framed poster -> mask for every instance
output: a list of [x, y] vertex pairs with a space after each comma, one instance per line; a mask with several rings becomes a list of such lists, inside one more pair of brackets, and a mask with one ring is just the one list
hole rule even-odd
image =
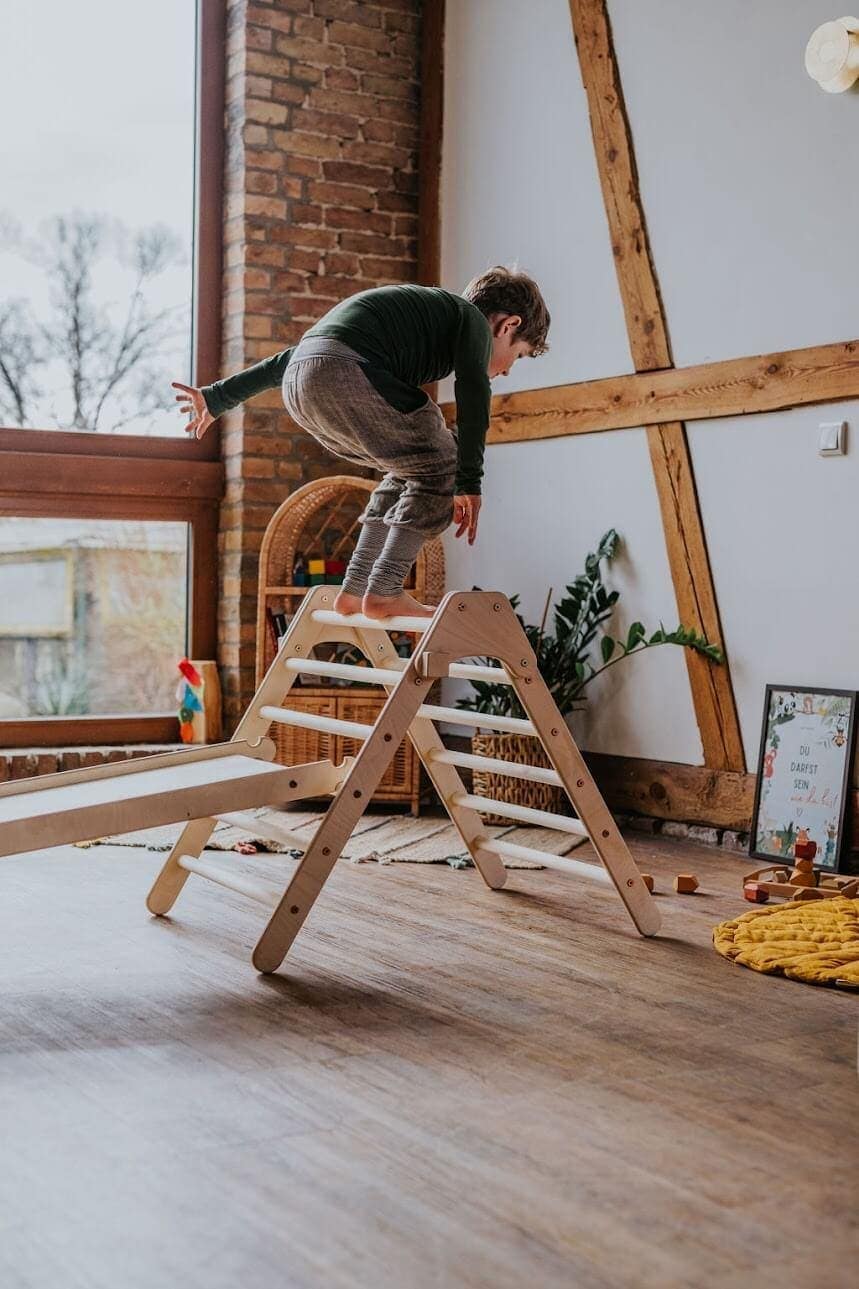
[[769, 684], [766, 690], [755, 799], [750, 840], [750, 855], [774, 862], [810, 858], [817, 868], [838, 872], [846, 850], [845, 830], [854, 752], [856, 692], [815, 687], [811, 689]]

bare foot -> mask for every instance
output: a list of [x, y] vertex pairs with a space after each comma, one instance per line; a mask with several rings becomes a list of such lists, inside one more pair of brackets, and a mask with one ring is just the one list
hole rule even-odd
[[346, 615], [360, 613], [362, 612], [362, 596], [348, 593], [341, 590], [335, 598], [333, 605], [333, 611]]
[[433, 617], [436, 611], [435, 607], [421, 603], [404, 591], [393, 597], [375, 595], [368, 593], [363, 598], [362, 610], [365, 616], [376, 619], [380, 619], [397, 616], [422, 617]]

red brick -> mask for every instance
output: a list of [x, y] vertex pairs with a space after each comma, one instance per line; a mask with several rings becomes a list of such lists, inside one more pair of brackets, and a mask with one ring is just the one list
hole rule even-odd
[[374, 100], [376, 107], [375, 114], [380, 116], [384, 119], [406, 124], [413, 125], [416, 117], [416, 108], [414, 103], [408, 101], [395, 98], [380, 97]]
[[306, 63], [293, 62], [290, 73], [293, 80], [297, 81], [304, 85], [316, 85], [320, 84], [323, 78], [323, 70], [317, 66]]
[[266, 54], [255, 51], [248, 51], [246, 58], [246, 69], [248, 73], [267, 77], [284, 78], [288, 76], [290, 64], [288, 59], [280, 55], [274, 54]]
[[242, 131], [242, 137], [245, 143], [249, 145], [267, 145], [269, 141], [269, 132], [264, 126], [252, 123], [244, 124]]
[[278, 150], [257, 148], [247, 148], [246, 163], [248, 168], [256, 168], [274, 171], [279, 171], [286, 168], [286, 158], [283, 152]]
[[279, 268], [283, 263], [283, 251], [278, 247], [265, 244], [248, 244], [246, 256], [248, 264], [256, 264]]
[[383, 17], [384, 26], [386, 30], [393, 30], [418, 34], [420, 30], [420, 19], [415, 13], [395, 12], [386, 12]]
[[315, 274], [320, 272], [320, 266], [324, 261], [319, 251], [296, 248], [285, 253], [285, 264], [291, 269]]
[[335, 20], [329, 24], [329, 42], [334, 45], [386, 51], [389, 47], [390, 38], [384, 31], [373, 29], [363, 25]]
[[327, 44], [322, 41], [293, 35], [281, 35], [275, 39], [275, 49], [286, 57], [315, 66], [323, 66], [342, 65], [345, 56], [342, 50]]
[[278, 191], [279, 184], [278, 176], [270, 171], [258, 170], [249, 170], [246, 179], [246, 190], [251, 193], [265, 194], [272, 195]]
[[247, 25], [245, 32], [246, 48], [262, 51], [267, 51], [271, 49], [273, 37], [270, 29], [251, 25]]
[[348, 23], [358, 23], [365, 26], [379, 28], [382, 24], [382, 15], [381, 11], [360, 0], [315, 0], [314, 8], [316, 13], [324, 18], [336, 18]]
[[322, 174], [321, 161], [317, 158], [300, 155], [293, 155], [284, 153], [285, 170], [289, 173], [298, 176], [319, 178]]
[[304, 108], [295, 118], [295, 126], [302, 131], [313, 132], [350, 139], [357, 139], [360, 127], [358, 117], [341, 113], [331, 113], [318, 111], [310, 108]]
[[277, 272], [273, 275], [272, 284], [272, 289], [275, 293], [286, 294], [301, 293], [306, 289], [307, 279], [299, 273], [286, 271], [287, 272]]
[[390, 215], [382, 212], [374, 211], [359, 211], [352, 209], [336, 207], [327, 207], [325, 213], [325, 222], [327, 227], [341, 230], [345, 229], [372, 232], [382, 234], [389, 233], [392, 227], [392, 219]]
[[337, 160], [323, 163], [323, 173], [326, 180], [376, 189], [390, 182], [391, 176], [390, 169], [382, 167], [373, 167], [354, 162]]
[[[389, 52], [383, 53], [371, 50], [349, 50], [349, 66], [360, 73], [373, 73], [382, 76], [403, 78], [403, 83], [417, 85], [418, 70], [414, 60], [396, 56]], [[366, 92], [372, 92], [369, 86], [363, 85]]]
[[398, 239], [375, 235], [364, 231], [349, 233], [341, 233], [341, 245], [344, 250], [373, 255], [389, 255], [394, 256], [402, 251], [402, 242]]
[[326, 256], [325, 261], [326, 274], [346, 274], [357, 275], [360, 268], [359, 257], [355, 253], [333, 252]]
[[416, 84], [394, 76], [372, 74], [368, 72], [362, 76], [362, 90], [366, 93], [381, 97], [407, 100], [414, 103], [418, 96], [418, 89]]
[[[305, 203], [292, 202], [290, 208], [291, 220], [295, 224], [321, 225], [323, 221], [323, 211], [320, 205]], [[290, 237], [283, 240], [291, 240]]]
[[413, 259], [403, 260], [374, 257], [363, 257], [361, 263], [364, 276], [390, 279], [394, 278], [404, 281], [411, 281], [414, 277], [416, 270], [416, 265]]
[[322, 159], [329, 159], [340, 158], [340, 145], [339, 140], [323, 134], [306, 133], [298, 129], [290, 131], [277, 130], [273, 132], [275, 142], [286, 152], [314, 157]]
[[324, 39], [326, 27], [323, 15], [313, 17], [305, 16], [297, 16], [293, 23], [293, 29], [297, 35], [320, 41]]
[[347, 68], [338, 67], [326, 69], [323, 79], [323, 84], [332, 90], [355, 91], [360, 90], [360, 77], [358, 73]]
[[375, 197], [362, 186], [325, 182], [309, 181], [308, 190], [311, 200], [328, 204], [334, 204], [366, 210], [372, 210], [375, 204]]
[[366, 140], [394, 143], [407, 147], [417, 148], [418, 139], [418, 131], [413, 125], [403, 124], [376, 118], [365, 121], [362, 132]]
[[277, 101], [297, 105], [303, 104], [307, 91], [306, 87], [286, 80], [274, 80], [272, 86], [272, 95]]
[[412, 212], [417, 209], [417, 198], [396, 192], [385, 191], [378, 194], [378, 206], [381, 211]]
[[248, 119], [275, 125], [285, 124], [288, 116], [288, 110], [286, 106], [266, 100], [247, 99], [245, 109]]
[[356, 93], [318, 88], [310, 92], [310, 105], [325, 111], [341, 112], [362, 117], [371, 117], [377, 114], [378, 103], [372, 96]]
[[345, 159], [385, 166], [389, 169], [407, 167], [414, 156], [412, 152], [407, 149], [384, 143], [370, 143], [359, 140], [345, 140], [342, 147], [342, 154]]
[[276, 219], [284, 219], [286, 215], [286, 202], [280, 199], [262, 196], [248, 195], [245, 200], [245, 208], [248, 214], [261, 216]]

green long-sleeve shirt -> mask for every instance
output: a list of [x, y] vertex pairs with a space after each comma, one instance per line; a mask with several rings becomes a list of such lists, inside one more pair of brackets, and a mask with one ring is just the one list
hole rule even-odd
[[[479, 494], [481, 487], [485, 439], [489, 422], [490, 394], [488, 367], [491, 354], [491, 330], [485, 317], [471, 302], [440, 288], [407, 285], [380, 287], [354, 295], [335, 306], [305, 334], [333, 338], [347, 344], [365, 359], [364, 369], [371, 383], [395, 409], [412, 412], [427, 402], [427, 395], [418, 387], [454, 373], [458, 436], [458, 463], [455, 489], [458, 494]], [[279, 386], [294, 348], [286, 349], [233, 376], [204, 387], [202, 391], [211, 415], [216, 417], [263, 390]]]

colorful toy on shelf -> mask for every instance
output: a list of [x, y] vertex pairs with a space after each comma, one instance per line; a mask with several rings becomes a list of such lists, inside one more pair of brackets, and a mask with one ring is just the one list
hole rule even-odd
[[697, 877], [691, 874], [679, 874], [674, 879], [674, 889], [677, 893], [686, 894], [692, 894], [698, 889], [699, 883]]
[[765, 903], [772, 896], [788, 899], [801, 900], [822, 899], [840, 895], [851, 899], [859, 896], [859, 878], [815, 871], [810, 860], [798, 859], [790, 878], [784, 868], [771, 866], [759, 869], [743, 878], [743, 897], [753, 903]]
[[325, 582], [328, 584], [342, 584], [344, 575], [346, 570], [346, 560], [326, 558], [325, 563]]
[[802, 860], [813, 861], [817, 851], [817, 842], [809, 838], [808, 832], [806, 828], [799, 828], [797, 836], [794, 845], [794, 856], [797, 861]]
[[309, 585], [325, 584], [325, 559], [311, 559], [308, 561]]

